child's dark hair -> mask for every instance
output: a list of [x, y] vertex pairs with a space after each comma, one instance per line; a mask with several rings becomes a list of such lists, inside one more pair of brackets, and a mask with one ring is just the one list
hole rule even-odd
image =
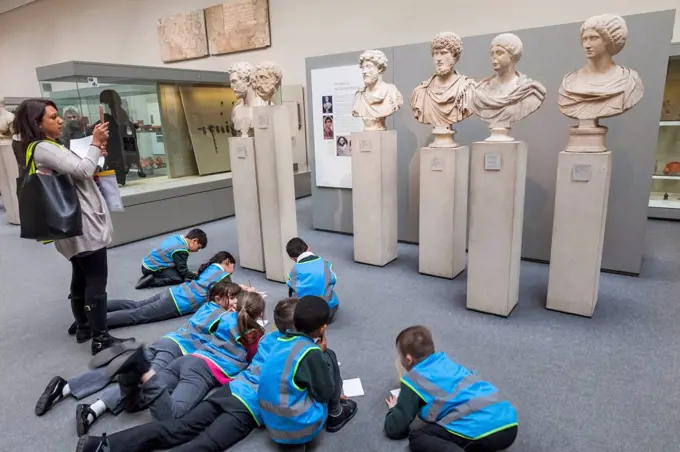
[[406, 328], [399, 333], [396, 339], [396, 347], [403, 356], [410, 355], [417, 363], [436, 352], [431, 333], [425, 326], [418, 325]]
[[[225, 280], [221, 280], [212, 286], [210, 292], [210, 301], [216, 302], [215, 298], [218, 297], [234, 298], [238, 296], [242, 291], [240, 285]], [[221, 306], [226, 309], [229, 306]]]
[[311, 334], [318, 330], [329, 322], [330, 309], [327, 303], [323, 298], [316, 296], [305, 296], [300, 298], [295, 308], [294, 317], [294, 324], [296, 331], [305, 334]]
[[185, 237], [188, 239], [197, 239], [198, 243], [200, 244], [202, 248], [206, 247], [208, 243], [207, 235], [206, 234], [203, 230], [196, 228], [191, 230], [187, 233]]
[[302, 254], [307, 251], [308, 247], [307, 243], [299, 237], [295, 237], [288, 241], [286, 248], [287, 255], [291, 258], [296, 259]]
[[198, 272], [199, 275], [205, 271], [211, 264], [220, 263], [224, 261], [235, 264], [235, 260], [233, 256], [228, 252], [224, 251], [220, 251], [213, 256], [210, 260], [199, 267]]
[[274, 322], [279, 332], [284, 333], [289, 330], [295, 330], [294, 317], [294, 313], [299, 299], [292, 297], [290, 298], [286, 298], [278, 302], [274, 310]]
[[236, 308], [237, 314], [237, 321], [239, 332], [242, 335], [251, 330], [256, 330], [261, 334], [265, 333], [263, 327], [256, 320], [261, 317], [265, 309], [265, 302], [263, 297], [257, 292], [243, 291], [238, 295]]

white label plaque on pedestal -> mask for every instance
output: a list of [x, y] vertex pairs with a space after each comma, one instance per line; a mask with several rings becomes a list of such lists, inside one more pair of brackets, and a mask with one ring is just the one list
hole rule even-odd
[[548, 287], [546, 308], [554, 310], [589, 317], [593, 314], [598, 298], [599, 283], [611, 172], [612, 152], [591, 152], [581, 153], [564, 151], [559, 154]]
[[[485, 141], [472, 143], [470, 170], [469, 229], [467, 283], [467, 309], [503, 316], [509, 316], [518, 301], [520, 264], [527, 163], [527, 150], [525, 142], [490, 142]], [[504, 162], [501, 167], [501, 154]]]
[[294, 183], [292, 147], [290, 138], [292, 134], [289, 109], [284, 105], [253, 107], [253, 114], [258, 125], [255, 131], [256, 163], [266, 278], [285, 283], [287, 274], [292, 267], [293, 263], [286, 253], [285, 246], [290, 239], [297, 236], [297, 224]]
[[351, 135], [352, 143], [359, 143], [360, 152], [352, 154], [352, 194], [353, 214], [354, 258], [356, 262], [379, 266], [383, 266], [397, 258], [397, 132], [393, 130], [381, 131], [356, 132]]
[[258, 189], [257, 172], [254, 149], [254, 139], [247, 137], [229, 137], [229, 149], [236, 152], [230, 152], [231, 169], [237, 239], [239, 254], [239, 263], [241, 267], [257, 271], [265, 271]]
[[[465, 269], [467, 233], [467, 208], [468, 192], [469, 148], [461, 146], [454, 148], [422, 148], [420, 158], [420, 201], [419, 224], [419, 273], [446, 278], [453, 278]], [[437, 162], [435, 170], [434, 166], [433, 162]]]

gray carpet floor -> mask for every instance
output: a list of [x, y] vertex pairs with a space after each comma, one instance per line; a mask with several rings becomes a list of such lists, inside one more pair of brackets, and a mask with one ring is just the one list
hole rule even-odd
[[[398, 383], [394, 362], [394, 338], [401, 329], [412, 324], [424, 324], [432, 328], [437, 348], [496, 384], [517, 407], [520, 420], [520, 434], [511, 452], [661, 452], [678, 450], [680, 417], [680, 299], [680, 258], [679, 223], [649, 221], [643, 272], [639, 278], [602, 274], [599, 303], [592, 320], [544, 310], [548, 267], [542, 264], [522, 262], [519, 304], [508, 320], [465, 310], [465, 273], [452, 281], [418, 275], [416, 245], [399, 245], [399, 259], [383, 269], [353, 263], [352, 237], [311, 230], [311, 197], [298, 202], [299, 231], [317, 253], [332, 261], [339, 278], [337, 290], [342, 304], [335, 323], [329, 328], [329, 346], [338, 353], [344, 378], [361, 378], [366, 395], [356, 399], [359, 407], [356, 418], [337, 434], [322, 433], [317, 451], [406, 451], [408, 443], [388, 441], [381, 430], [386, 407], [383, 400]], [[79, 345], [65, 332], [72, 320], [67, 298], [71, 266], [52, 248], [18, 238], [18, 229], [6, 225], [0, 217], [0, 348], [2, 368], [0, 375], [0, 452], [32, 451], [57, 452], [76, 450], [75, 399], [64, 400], [40, 419], [33, 414], [35, 402], [52, 375], [69, 377], [87, 368], [89, 344]], [[154, 292], [134, 290], [142, 257], [160, 239], [155, 238], [109, 250], [109, 297], [141, 299]], [[234, 218], [203, 225], [210, 238], [209, 248], [190, 258], [194, 268], [220, 249], [237, 253]], [[234, 280], [248, 282], [268, 293], [268, 317], [277, 299], [288, 294], [284, 285], [267, 281], [262, 274], [237, 268]], [[150, 420], [148, 413], [102, 417], [93, 427], [91, 433], [112, 432]], [[179, 326], [184, 320], [176, 320], [119, 330], [114, 334], [131, 335], [147, 343]], [[257, 431], [236, 447], [235, 451], [275, 451], [264, 431]]]

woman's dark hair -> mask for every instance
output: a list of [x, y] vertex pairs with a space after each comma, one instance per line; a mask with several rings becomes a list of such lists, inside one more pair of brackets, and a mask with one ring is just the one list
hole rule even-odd
[[220, 251], [214, 255], [211, 259], [199, 267], [198, 272], [199, 275], [205, 271], [211, 264], [220, 263], [226, 260], [230, 263], [234, 263], [235, 265], [235, 260], [233, 256], [228, 252], [224, 251]]
[[35, 98], [25, 100], [17, 107], [13, 124], [13, 128], [16, 134], [20, 136], [24, 154], [26, 149], [31, 142], [38, 141], [46, 138], [40, 128], [40, 124], [48, 106], [58, 109], [56, 104], [50, 100], [46, 99], [39, 99]]
[[242, 336], [251, 330], [255, 330], [262, 334], [264, 333], [264, 330], [257, 320], [264, 313], [265, 307], [265, 302], [263, 297], [257, 292], [244, 291], [238, 294], [236, 312], [237, 310], [237, 322], [239, 331]]
[[337, 144], [338, 146], [342, 145], [340, 143], [341, 139], [344, 143], [344, 145], [348, 144], [347, 139], [343, 136], [339, 136], [337, 140]]
[[[237, 284], [223, 280], [221, 280], [212, 286], [210, 292], [210, 301], [215, 302], [215, 298], [218, 297], [234, 298], [238, 296], [242, 291], [241, 287]], [[226, 309], [223, 305], [222, 307]]]

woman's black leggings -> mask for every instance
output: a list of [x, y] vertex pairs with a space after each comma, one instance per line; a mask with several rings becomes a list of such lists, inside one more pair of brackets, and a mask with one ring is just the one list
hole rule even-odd
[[[108, 274], [107, 249], [105, 247], [96, 251], [71, 257], [72, 271], [72, 275], [70, 291], [71, 293], [71, 304], [74, 317], [78, 325], [83, 326], [88, 323], [88, 319], [92, 316], [87, 314], [91, 306], [103, 306], [103, 312], [106, 313], [106, 293]], [[106, 330], [105, 324], [103, 325], [89, 325], [92, 329], [97, 330], [102, 329]]]

